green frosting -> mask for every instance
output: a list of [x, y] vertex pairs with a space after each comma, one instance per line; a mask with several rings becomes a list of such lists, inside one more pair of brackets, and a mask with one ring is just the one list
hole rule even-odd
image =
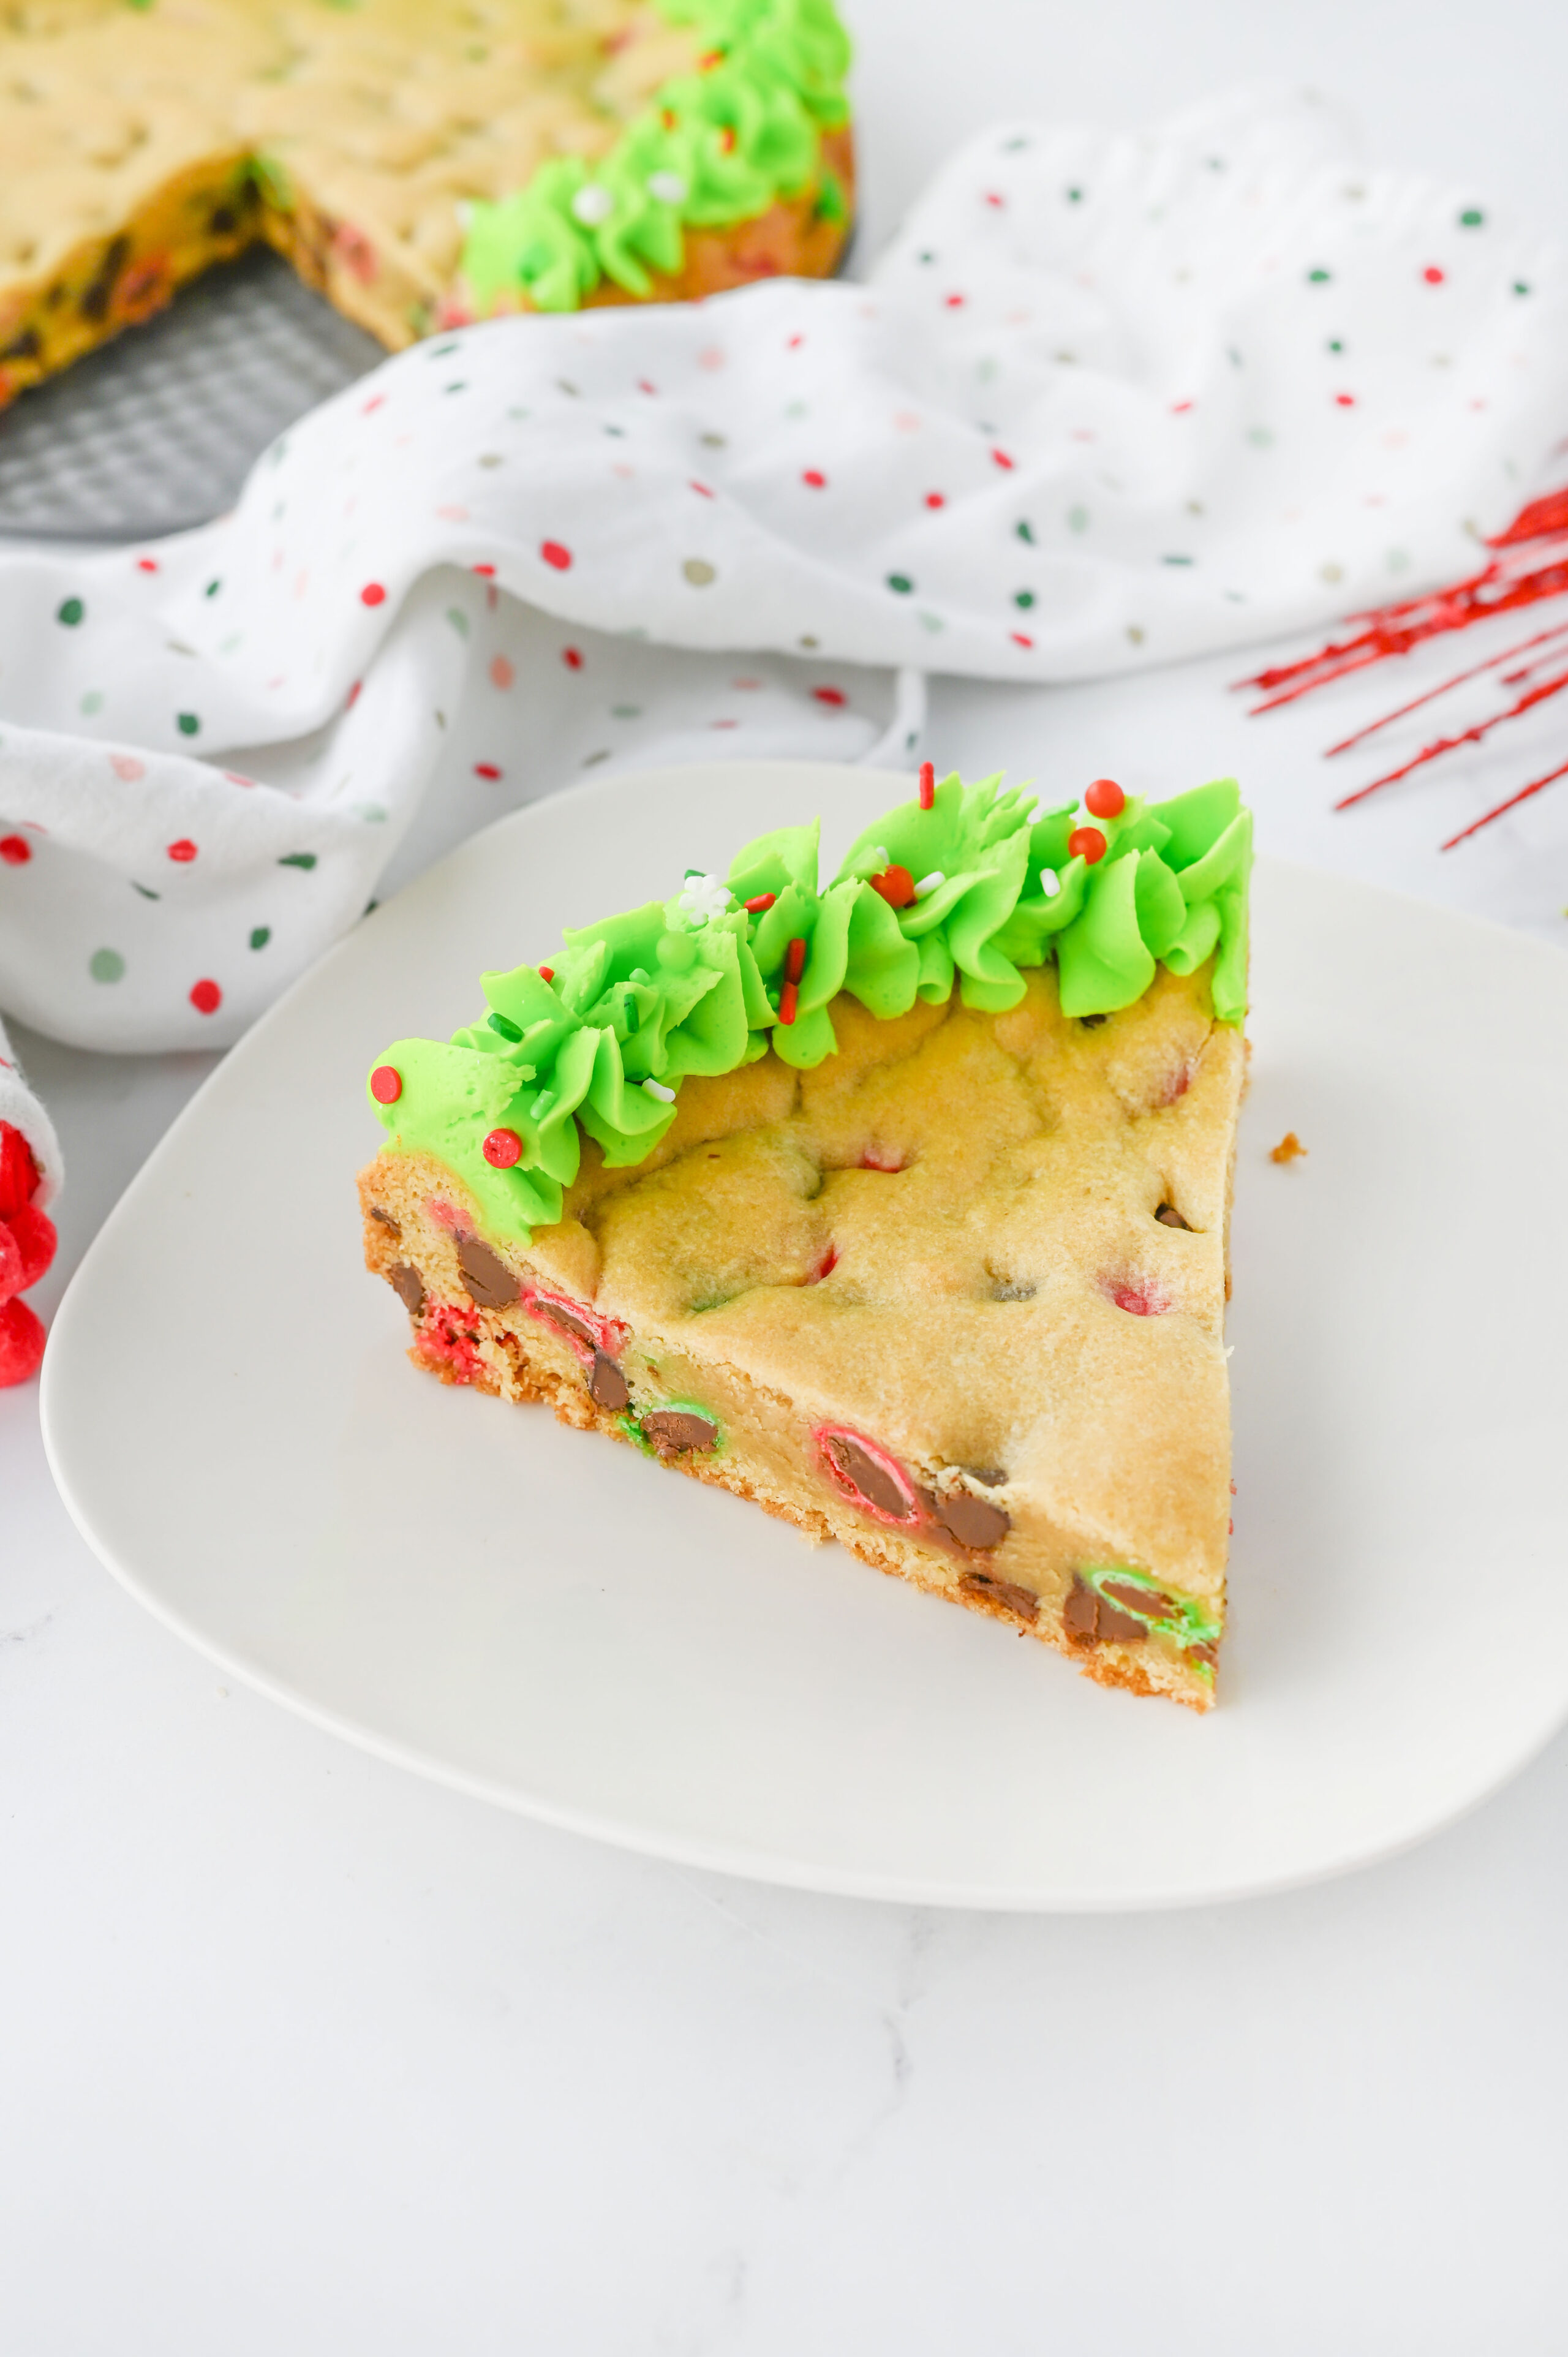
[[[1151, 986], [1159, 963], [1186, 974], [1211, 957], [1215, 1015], [1235, 1026], [1244, 1017], [1251, 823], [1234, 780], [1218, 780], [1156, 805], [1130, 796], [1118, 817], [1094, 821], [1108, 846], [1093, 866], [1067, 851], [1076, 804], [1032, 819], [1033, 794], [991, 779], [965, 787], [954, 774], [937, 787], [932, 809], [904, 802], [859, 836], [831, 883], [819, 889], [819, 823], [774, 831], [743, 848], [724, 881], [692, 871], [681, 893], [566, 934], [548, 981], [535, 965], [481, 976], [488, 1012], [448, 1042], [402, 1039], [378, 1059], [402, 1080], [394, 1103], [370, 1102], [396, 1147], [430, 1154], [461, 1177], [493, 1232], [528, 1242], [533, 1227], [556, 1222], [586, 1133], [612, 1168], [640, 1163], [669, 1130], [683, 1078], [727, 1073], [773, 1049], [786, 1064], [807, 1070], [836, 1051], [830, 1006], [842, 990], [884, 1019], [949, 998], [956, 983], [964, 1006], [999, 1014], [1024, 997], [1024, 969], [1057, 963], [1062, 1011], [1079, 1017], [1128, 1006]], [[925, 888], [912, 905], [896, 910], [869, 880], [895, 865]], [[779, 1020], [790, 942], [805, 944], [793, 1021]], [[497, 1128], [512, 1132], [521, 1149], [510, 1168], [486, 1161], [483, 1142]], [[771, 894], [772, 906], [752, 913], [742, 904]]]
[[497, 202], [474, 205], [460, 268], [479, 311], [522, 292], [542, 311], [572, 311], [607, 276], [635, 297], [653, 292], [650, 270], [674, 274], [683, 264], [683, 228], [723, 226], [761, 215], [779, 198], [817, 188], [821, 213], [839, 221], [846, 211], [843, 191], [820, 164], [820, 132], [848, 120], [843, 87], [851, 48], [830, 0], [657, 0], [666, 19], [693, 27], [706, 57], [703, 71], [668, 81], [606, 156], [592, 163], [564, 156], [541, 166], [525, 188]]
[[[1204, 1603], [1140, 1572], [1121, 1566], [1080, 1569], [1079, 1577], [1102, 1594], [1106, 1582], [1113, 1582], [1119, 1593], [1107, 1600], [1118, 1609], [1140, 1609], [1129, 1603], [1127, 1590], [1146, 1591], [1152, 1598], [1147, 1611], [1141, 1614], [1151, 1629], [1168, 1637], [1182, 1649], [1218, 1642], [1222, 1634], [1223, 1624]], [[1212, 1677], [1212, 1665], [1200, 1661], [1193, 1665], [1200, 1674]]]

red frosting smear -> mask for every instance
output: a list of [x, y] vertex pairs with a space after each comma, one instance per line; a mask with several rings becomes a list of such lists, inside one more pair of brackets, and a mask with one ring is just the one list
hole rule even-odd
[[1117, 1308], [1132, 1315], [1147, 1317], [1164, 1314], [1170, 1307], [1169, 1300], [1161, 1288], [1148, 1278], [1110, 1279], [1103, 1288]]
[[449, 1366], [456, 1382], [469, 1384], [480, 1379], [487, 1371], [477, 1347], [477, 1329], [467, 1322], [473, 1313], [455, 1304], [435, 1301], [428, 1303], [417, 1329], [417, 1346], [421, 1354]]

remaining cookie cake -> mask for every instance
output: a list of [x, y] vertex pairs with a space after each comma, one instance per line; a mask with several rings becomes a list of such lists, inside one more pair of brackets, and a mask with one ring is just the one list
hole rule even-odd
[[368, 1265], [393, 1285], [413, 1319], [416, 1364], [627, 1439], [669, 1466], [728, 1488], [882, 1568], [1033, 1631], [1102, 1681], [1208, 1706], [1222, 1626], [1230, 1495], [1226, 1238], [1236, 1115], [1242, 1085], [1250, 819], [1230, 780], [1151, 805], [1101, 780], [1077, 805], [1032, 820], [1024, 795], [922, 772], [920, 796], [876, 822], [820, 890], [816, 827], [784, 830], [746, 846], [725, 880], [693, 873], [676, 896], [568, 934], [554, 962], [483, 976], [487, 1014], [447, 1044], [411, 1039], [389, 1047], [368, 1082], [388, 1143], [360, 1178]]
[[843, 84], [849, 46], [827, 0], [22, 0], [0, 16], [0, 401], [164, 304], [180, 283], [261, 237], [279, 250], [342, 310], [395, 350], [436, 327], [506, 310], [700, 296], [767, 275], [830, 273], [848, 236], [854, 168]]

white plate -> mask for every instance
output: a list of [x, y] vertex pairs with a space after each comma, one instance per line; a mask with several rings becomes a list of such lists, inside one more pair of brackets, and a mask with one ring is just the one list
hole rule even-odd
[[[803, 1541], [755, 1509], [536, 1412], [442, 1387], [406, 1364], [404, 1313], [361, 1269], [353, 1175], [378, 1142], [360, 1094], [365, 1070], [388, 1039], [469, 1019], [481, 969], [546, 954], [561, 929], [665, 889], [765, 827], [825, 812], [828, 857], [899, 791], [889, 777], [815, 764], [741, 764], [617, 778], [528, 809], [475, 838], [360, 927], [231, 1053], [143, 1170], [92, 1246], [56, 1319], [42, 1398], [51, 1466], [82, 1534], [134, 1595], [228, 1671], [381, 1755], [553, 1823], [691, 1863], [830, 1890], [950, 1905], [1078, 1910], [1157, 1906], [1258, 1891], [1331, 1874], [1412, 1843], [1487, 1793], [1533, 1755], [1568, 1713], [1568, 1631], [1561, 1469], [1568, 1411], [1563, 1197], [1568, 1077], [1568, 961], [1532, 941], [1318, 874], [1261, 862], [1256, 882], [1253, 1084], [1241, 1125], [1231, 1322], [1239, 1494], [1220, 1706], [1208, 1717], [1096, 1688], [1047, 1650]], [[1311, 1153], [1283, 1168], [1266, 1151], [1291, 1127]]]

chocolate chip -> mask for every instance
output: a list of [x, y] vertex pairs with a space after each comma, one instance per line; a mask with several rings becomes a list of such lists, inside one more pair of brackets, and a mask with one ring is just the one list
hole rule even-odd
[[1174, 1617], [1177, 1609], [1162, 1591], [1143, 1589], [1129, 1582], [1106, 1581], [1101, 1594], [1148, 1618], [1159, 1619]]
[[574, 1338], [591, 1347], [596, 1347], [596, 1338], [585, 1324], [562, 1305], [537, 1295], [532, 1305], [537, 1314]]
[[863, 1500], [901, 1521], [910, 1519], [910, 1504], [888, 1471], [856, 1443], [840, 1435], [829, 1438], [825, 1446], [843, 1479], [855, 1490]]
[[998, 1469], [979, 1469], [963, 1466], [961, 1469], [972, 1480], [984, 1488], [993, 1489], [1005, 1486], [1009, 1476], [1004, 1470]]
[[1032, 1624], [1038, 1618], [1039, 1599], [1034, 1591], [985, 1572], [971, 1569], [962, 1575], [959, 1585], [964, 1591], [992, 1599]]
[[962, 1546], [984, 1551], [997, 1546], [1011, 1530], [1011, 1519], [1004, 1510], [966, 1491], [959, 1490], [947, 1496], [931, 1498], [931, 1510], [935, 1517]]
[[596, 1351], [588, 1384], [591, 1396], [600, 1407], [612, 1411], [625, 1410], [629, 1405], [630, 1394], [619, 1366], [603, 1351]]
[[25, 328], [0, 350], [0, 361], [20, 361], [37, 358], [41, 349], [41, 339], [36, 328], [29, 327]]
[[233, 209], [225, 204], [214, 208], [209, 218], [209, 233], [219, 236], [231, 235], [238, 226], [238, 217]]
[[381, 1207], [372, 1205], [369, 1215], [391, 1232], [393, 1237], [401, 1237], [402, 1232], [400, 1224], [390, 1213]]
[[1105, 1014], [1092, 1014], [1079, 1018], [1082, 1029], [1095, 1029], [1102, 1025], [1108, 1018]]
[[1143, 1620], [1119, 1609], [1075, 1574], [1073, 1588], [1063, 1609], [1063, 1626], [1070, 1637], [1079, 1641], [1111, 1641], [1132, 1642], [1143, 1641], [1148, 1632]]
[[678, 1452], [712, 1449], [717, 1440], [717, 1426], [714, 1422], [694, 1413], [676, 1410], [657, 1410], [644, 1416], [641, 1421], [641, 1429], [660, 1451]]
[[1186, 1650], [1189, 1659], [1213, 1667], [1217, 1666], [1219, 1649], [1218, 1641], [1208, 1641], [1189, 1646]]
[[93, 322], [101, 322], [106, 316], [114, 285], [130, 256], [131, 242], [127, 236], [118, 235], [110, 241], [104, 251], [93, 277], [78, 299], [78, 307], [82, 317]]
[[474, 1301], [482, 1308], [501, 1308], [520, 1297], [521, 1283], [497, 1254], [473, 1237], [460, 1237], [456, 1243], [456, 1257], [467, 1289]]
[[388, 1271], [389, 1281], [399, 1296], [411, 1317], [419, 1317], [425, 1298], [425, 1290], [422, 1278], [413, 1266], [403, 1264], [394, 1264]]
[[1174, 1229], [1191, 1232], [1190, 1225], [1172, 1203], [1163, 1202], [1156, 1210], [1155, 1215], [1157, 1222]]

